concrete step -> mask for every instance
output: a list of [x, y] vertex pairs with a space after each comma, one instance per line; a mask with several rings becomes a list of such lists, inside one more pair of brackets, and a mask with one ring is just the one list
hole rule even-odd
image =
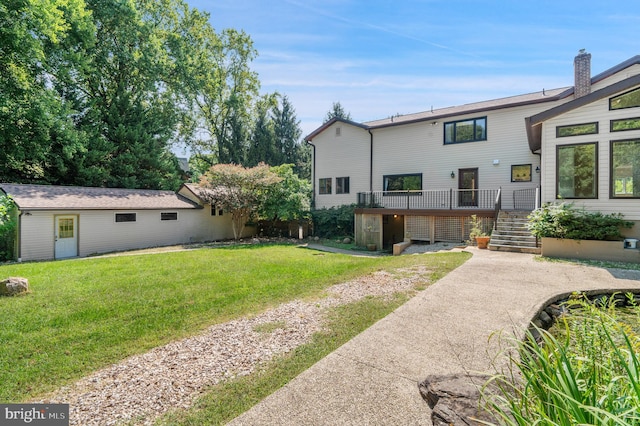
[[510, 246], [498, 244], [489, 243], [489, 249], [493, 251], [499, 251], [514, 252], [534, 254], [541, 254], [541, 248], [537, 247], [514, 246], [508, 245]]

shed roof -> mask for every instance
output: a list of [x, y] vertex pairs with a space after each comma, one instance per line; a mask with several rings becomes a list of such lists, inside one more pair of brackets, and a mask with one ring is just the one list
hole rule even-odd
[[88, 187], [41, 185], [19, 184], [0, 183], [0, 189], [11, 196], [21, 210], [128, 210], [159, 209], [189, 209], [200, 208], [199, 205], [172, 191]]

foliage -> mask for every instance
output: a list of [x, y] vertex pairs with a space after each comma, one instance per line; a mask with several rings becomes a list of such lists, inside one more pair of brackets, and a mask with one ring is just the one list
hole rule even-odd
[[615, 214], [603, 214], [599, 212], [589, 212], [583, 209], [576, 209], [573, 204], [563, 203], [558, 204], [550, 203], [530, 213], [528, 227], [532, 234], [539, 238], [545, 237], [574, 239], [597, 240], [617, 240], [622, 239], [621, 228], [629, 228], [633, 227], [633, 222], [623, 220], [623, 215], [619, 213]]
[[10, 196], [6, 195], [0, 195], [0, 261], [7, 260], [11, 260], [15, 258], [14, 247], [16, 237], [17, 221], [17, 210], [15, 204]]
[[267, 200], [273, 186], [283, 180], [264, 163], [252, 168], [246, 168], [242, 166], [231, 164], [218, 164], [211, 167], [200, 179], [201, 197], [212, 205], [231, 214], [234, 236], [237, 240], [242, 234], [245, 224], [250, 220], [255, 219]]
[[491, 234], [486, 232], [485, 233], [483, 225], [483, 220], [475, 215], [471, 215], [471, 228], [469, 236], [470, 239], [473, 240], [477, 237], [486, 237]]
[[269, 187], [266, 199], [259, 211], [259, 216], [264, 219], [274, 221], [278, 220], [285, 221], [297, 220], [301, 219], [308, 218], [310, 209], [311, 185], [308, 181], [299, 178], [293, 171], [293, 165], [289, 164], [272, 167], [271, 172], [275, 173], [281, 180]]
[[349, 236], [353, 237], [354, 233], [354, 215], [355, 205], [344, 205], [342, 206], [312, 210], [312, 216], [314, 228], [314, 234], [319, 237], [326, 238]]
[[[496, 397], [489, 396], [489, 405], [504, 425], [531, 425], [535, 424], [556, 425], [640, 425], [640, 415], [640, 336], [623, 323], [618, 322], [613, 305], [604, 310], [583, 301], [577, 301], [580, 311], [574, 311], [563, 320], [564, 337], [557, 338], [543, 330], [538, 330], [542, 337], [542, 343], [536, 342], [531, 332], [527, 333], [526, 340], [515, 343], [520, 358], [511, 358], [512, 376], [498, 376], [493, 379], [499, 391]], [[636, 319], [640, 323], [640, 309], [636, 307]]]
[[2, 346], [0, 353], [0, 402], [21, 402], [60, 387], [103, 367], [133, 355], [204, 330], [211, 325], [247, 315], [257, 314], [272, 306], [295, 299], [320, 295], [328, 286], [349, 280], [378, 268], [408, 267], [433, 260], [432, 274], [449, 272], [469, 257], [465, 254], [448, 254], [427, 259], [408, 256], [378, 259], [338, 255], [316, 256], [312, 250], [302, 250], [292, 245], [266, 246], [251, 245], [216, 249], [211, 248], [159, 254], [97, 258], [78, 261], [33, 262], [0, 266], [0, 276], [23, 276], [29, 279], [31, 294], [27, 298], [0, 299], [0, 315], [3, 319], [0, 335]]
[[350, 113], [346, 112], [340, 103], [341, 102], [333, 102], [332, 108], [326, 115], [323, 123], [327, 123], [334, 118], [338, 118], [346, 120], [351, 120], [351, 116]]
[[52, 70], [49, 58], [65, 50], [69, 39], [79, 36], [90, 38], [92, 27], [90, 16], [82, 0], [5, 0], [0, 6], [0, 165], [0, 181], [27, 182], [35, 180], [46, 181], [49, 171], [58, 165], [59, 159], [66, 159], [82, 150], [82, 135], [76, 132], [72, 118], [73, 104], [59, 95], [51, 84]]

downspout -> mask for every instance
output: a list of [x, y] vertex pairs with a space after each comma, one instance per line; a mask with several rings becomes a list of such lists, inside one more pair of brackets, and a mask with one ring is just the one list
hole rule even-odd
[[22, 217], [23, 213], [20, 209], [20, 213], [18, 215], [18, 220], [16, 232], [16, 244], [15, 242], [16, 255], [17, 261], [20, 262], [22, 261], [21, 252], [21, 239]]
[[538, 156], [539, 157], [539, 161], [540, 173], [539, 172], [540, 180], [539, 187], [540, 189], [539, 194], [539, 198], [535, 200], [534, 204], [534, 208], [535, 210], [535, 206], [540, 206], [542, 205], [541, 201], [542, 195], [542, 179], [543, 173], [541, 161], [541, 152], [537, 153], [536, 152], [532, 152], [533, 154]]
[[312, 183], [312, 193], [311, 208], [314, 209], [315, 207], [315, 184], [316, 178], [315, 180], [316, 162], [316, 146], [309, 140], [304, 141], [309, 145], [313, 147], [312, 150], [312, 158], [313, 156], [312, 167], [311, 177]]
[[373, 135], [370, 129], [367, 129], [369, 134], [370, 134], [370, 186], [369, 190], [372, 195], [373, 192], [373, 173], [372, 175], [373, 167]]

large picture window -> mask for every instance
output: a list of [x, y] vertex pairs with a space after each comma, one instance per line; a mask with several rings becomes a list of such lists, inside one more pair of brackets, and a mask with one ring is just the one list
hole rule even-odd
[[413, 190], [418, 191], [422, 190], [422, 173], [418, 174], [389, 175], [383, 176], [383, 191], [411, 191]]
[[597, 143], [590, 143], [586, 144], [562, 145], [557, 146], [557, 197], [569, 199], [584, 199], [597, 198]]
[[336, 180], [336, 194], [348, 194], [350, 191], [350, 178], [348, 177], [337, 177]]
[[320, 178], [319, 181], [319, 194], [331, 194], [332, 192], [332, 179], [330, 178]]
[[640, 88], [639, 88], [614, 97], [609, 99], [609, 106], [610, 110], [624, 109], [625, 108], [640, 107]]
[[449, 144], [469, 142], [479, 141], [483, 141], [487, 139], [487, 118], [485, 117], [471, 119], [445, 123], [444, 126], [444, 143]]
[[611, 198], [640, 198], [640, 139], [633, 140], [615, 141], [611, 142]]

